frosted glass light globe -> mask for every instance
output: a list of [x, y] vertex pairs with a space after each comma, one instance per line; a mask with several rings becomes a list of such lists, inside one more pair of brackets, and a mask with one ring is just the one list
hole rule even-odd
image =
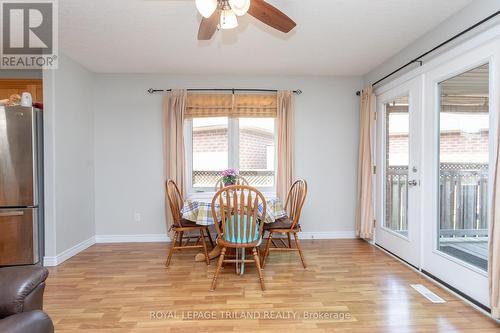
[[197, 8], [199, 12], [203, 17], [208, 18], [214, 13], [217, 8], [217, 0], [196, 0], [195, 3]]
[[229, 4], [234, 13], [239, 16], [245, 15], [248, 11], [250, 6], [250, 0], [229, 0]]

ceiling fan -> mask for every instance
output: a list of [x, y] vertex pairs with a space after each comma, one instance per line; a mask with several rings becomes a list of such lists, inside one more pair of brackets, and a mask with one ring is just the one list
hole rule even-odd
[[291, 31], [297, 24], [278, 9], [263, 0], [196, 0], [196, 7], [202, 16], [202, 20], [198, 32], [198, 40], [210, 40], [218, 29], [232, 29], [238, 26], [237, 16], [242, 16], [248, 13], [252, 16], [273, 28], [285, 33]]

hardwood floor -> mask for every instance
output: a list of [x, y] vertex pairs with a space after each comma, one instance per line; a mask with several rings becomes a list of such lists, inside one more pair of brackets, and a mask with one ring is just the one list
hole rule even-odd
[[[308, 269], [304, 270], [295, 253], [273, 252], [268, 258], [264, 273], [267, 290], [262, 293], [254, 268], [247, 264], [245, 276], [237, 276], [233, 266], [226, 266], [219, 277], [216, 292], [208, 291], [215, 268], [215, 260], [208, 266], [203, 262], [193, 262], [195, 251], [176, 252], [168, 269], [164, 267], [168, 246], [161, 243], [97, 244], [59, 266], [51, 269], [45, 294], [45, 309], [54, 321], [57, 332], [274, 332], [500, 332], [499, 325], [454, 296], [446, 292], [381, 251], [360, 240], [302, 241]], [[408, 285], [422, 283], [447, 301], [443, 304], [432, 304]], [[320, 318], [307, 319], [304, 315], [324, 316]], [[188, 316], [202, 316], [206, 319], [193, 319]]]

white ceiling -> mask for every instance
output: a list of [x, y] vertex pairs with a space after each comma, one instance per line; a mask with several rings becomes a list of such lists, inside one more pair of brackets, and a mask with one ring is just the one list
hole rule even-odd
[[61, 0], [59, 26], [60, 50], [92, 71], [111, 73], [242, 74], [335, 75], [364, 75], [472, 1], [468, 0], [267, 0], [297, 21], [297, 27], [288, 35], [277, 32], [248, 15], [239, 19], [240, 25], [236, 30], [218, 31], [214, 40], [201, 42], [196, 39], [200, 17], [195, 7], [194, 0]]

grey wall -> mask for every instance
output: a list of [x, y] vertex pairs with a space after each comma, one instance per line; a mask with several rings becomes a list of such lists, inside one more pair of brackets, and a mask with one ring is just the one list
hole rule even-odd
[[[296, 176], [308, 180], [310, 192], [303, 213], [303, 229], [307, 232], [350, 232], [354, 229], [358, 134], [358, 98], [353, 93], [362, 86], [362, 78], [302, 77], [207, 76], [129, 75], [98, 74], [95, 78], [94, 108], [95, 114], [95, 214], [97, 235], [165, 234], [162, 133], [162, 94], [150, 95], [146, 93], [147, 88], [182, 87], [249, 87], [291, 89], [301, 88], [305, 93], [295, 98], [295, 136]], [[134, 222], [134, 212], [141, 212], [142, 222]]]
[[44, 96], [45, 106], [44, 115], [45, 137], [45, 176], [46, 208], [46, 256], [54, 256], [94, 236], [95, 232], [94, 210], [94, 122], [92, 105], [92, 96], [93, 74], [62, 54], [59, 55], [59, 69], [44, 72]]
[[[472, 3], [442, 23], [434, 29], [421, 37], [388, 60], [365, 75], [364, 80], [365, 85], [371, 84], [396, 69], [455, 35], [492, 14], [500, 9], [500, 0], [474, 0]], [[500, 22], [500, 16], [497, 17], [467, 34], [464, 38], [460, 38], [426, 58], [425, 61], [440, 54], [444, 51], [473, 36]], [[391, 78], [394, 78], [406, 72], [402, 71]], [[416, 66], [409, 66], [407, 72]]]
[[[358, 99], [353, 93], [361, 86], [376, 79], [477, 21], [500, 9], [500, 2], [496, 0], [476, 0], [469, 6], [362, 78], [350, 77], [302, 77], [143, 75], [93, 74], [61, 54], [59, 69], [44, 72], [46, 144], [47, 255], [55, 255], [95, 235], [165, 234], [162, 141], [162, 95], [147, 95], [146, 88], [153, 87], [255, 87], [284, 89], [299, 88], [305, 92], [296, 98], [295, 136], [296, 140], [296, 176], [308, 179], [310, 191], [303, 215], [304, 232], [350, 232], [354, 230], [358, 129]], [[142, 222], [134, 222], [134, 212], [142, 213]]]

